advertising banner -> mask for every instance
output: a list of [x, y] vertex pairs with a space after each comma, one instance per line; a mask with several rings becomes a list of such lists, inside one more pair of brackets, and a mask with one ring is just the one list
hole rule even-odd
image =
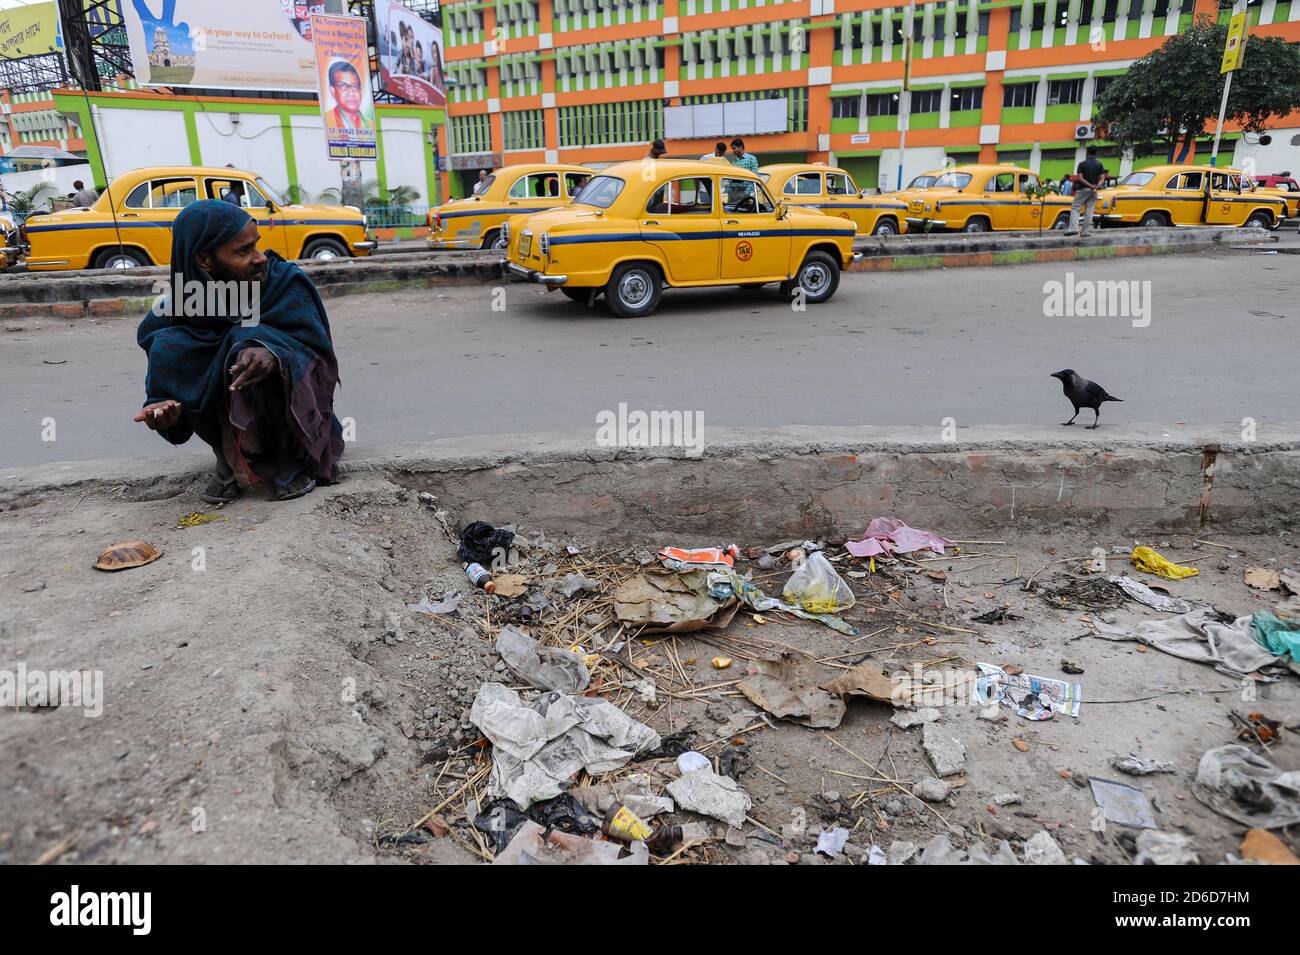
[[422, 105], [443, 106], [446, 102], [443, 56], [443, 42], [440, 14], [435, 14], [435, 23], [428, 22], [400, 3], [389, 0], [374, 0], [377, 51], [380, 67], [380, 80], [382, 89], [411, 103]]
[[363, 18], [323, 15], [312, 15], [310, 25], [314, 46], [319, 95], [329, 159], [342, 161], [377, 160], [377, 142], [373, 99], [371, 95], [368, 64], [367, 25]]

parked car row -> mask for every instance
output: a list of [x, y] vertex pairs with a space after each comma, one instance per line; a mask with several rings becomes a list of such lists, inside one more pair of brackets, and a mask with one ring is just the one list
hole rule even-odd
[[75, 208], [29, 216], [20, 229], [21, 241], [27, 246], [26, 267], [34, 272], [113, 268], [118, 269], [170, 264], [171, 227], [182, 208], [199, 199], [224, 199], [241, 206], [257, 221], [262, 251], [273, 250], [288, 259], [328, 259], [368, 255], [378, 244], [369, 237], [366, 218], [357, 207], [336, 205], [310, 205], [286, 202], [256, 173], [225, 167], [146, 167], [116, 177], [90, 208]]

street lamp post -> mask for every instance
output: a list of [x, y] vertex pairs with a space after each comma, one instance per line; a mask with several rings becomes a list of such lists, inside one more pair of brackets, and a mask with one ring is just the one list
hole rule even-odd
[[904, 39], [904, 60], [903, 87], [900, 96], [900, 133], [896, 189], [902, 190], [904, 158], [906, 143], [907, 128], [910, 120], [910, 79], [915, 16], [915, 0], [909, 0], [907, 8], [909, 15], [905, 20], [908, 32]]

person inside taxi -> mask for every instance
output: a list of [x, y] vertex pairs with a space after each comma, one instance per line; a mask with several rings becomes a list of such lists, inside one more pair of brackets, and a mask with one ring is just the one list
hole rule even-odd
[[[216, 458], [214, 474], [200, 496], [210, 503], [229, 503], [251, 488], [267, 486], [276, 500], [289, 500], [311, 492], [319, 482], [333, 483], [344, 447], [340, 423], [333, 413], [333, 398], [340, 376], [325, 308], [314, 286], [301, 269], [273, 252], [261, 253], [256, 221], [241, 209], [217, 199], [191, 202], [176, 218], [173, 229], [171, 291], [141, 320], [136, 339], [147, 355], [144, 407], [133, 418], [178, 446], [196, 435], [211, 448]], [[238, 314], [251, 295], [214, 295], [215, 282], [250, 288], [257, 307], [249, 314]]]

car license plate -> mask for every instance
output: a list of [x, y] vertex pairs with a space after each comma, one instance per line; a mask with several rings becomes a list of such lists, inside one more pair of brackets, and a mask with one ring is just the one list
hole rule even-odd
[[521, 257], [526, 257], [530, 254], [532, 236], [530, 232], [524, 231], [520, 234], [519, 247], [519, 253]]
[[910, 210], [913, 212], [922, 212], [922, 202], [919, 200], [912, 200], [910, 203]]

